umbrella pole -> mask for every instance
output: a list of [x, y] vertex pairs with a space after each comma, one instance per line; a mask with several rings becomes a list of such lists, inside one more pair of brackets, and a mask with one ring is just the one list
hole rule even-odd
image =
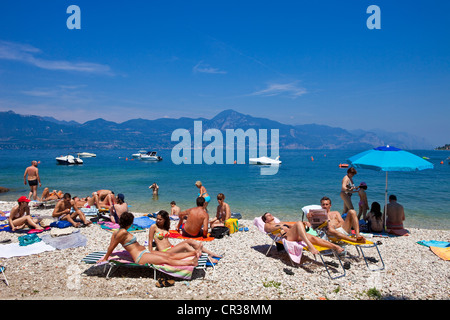
[[387, 208], [387, 201], [388, 185], [388, 171], [386, 171], [386, 175], [385, 190], [385, 199], [384, 216], [383, 214], [384, 218], [383, 224], [385, 231], [386, 229], [386, 224]]

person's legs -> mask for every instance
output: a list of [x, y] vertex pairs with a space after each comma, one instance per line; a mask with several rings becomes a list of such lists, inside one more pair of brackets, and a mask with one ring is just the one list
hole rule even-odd
[[323, 247], [329, 248], [330, 249], [335, 250], [339, 253], [345, 250], [343, 248], [328, 241], [318, 237], [312, 235], [307, 233], [307, 235], [312, 244], [317, 245]]
[[289, 230], [286, 234], [286, 240], [291, 241], [304, 241], [307, 245], [311, 253], [316, 254], [320, 253], [319, 252], [313, 245], [308, 238], [306, 232], [305, 228], [303, 223], [299, 221], [300, 222], [297, 222], [289, 228]]
[[347, 231], [347, 233], [351, 234], [351, 229], [353, 228], [355, 231], [356, 238], [358, 238], [360, 237], [359, 228], [359, 221], [355, 210], [349, 210], [347, 214], [346, 218], [343, 225], [342, 226], [343, 229]]
[[[169, 254], [169, 252], [165, 253], [160, 252], [156, 251], [151, 252], [153, 253], [148, 252], [144, 253], [139, 261], [139, 264], [146, 264], [146, 263], [158, 265], [166, 264], [174, 266], [185, 266], [189, 265], [194, 266], [198, 265], [198, 258], [196, 254], [192, 255], [192, 253], [187, 253], [188, 255], [181, 253], [184, 258], [180, 258], [180, 253]], [[188, 257], [192, 257], [193, 259], [181, 260]]]

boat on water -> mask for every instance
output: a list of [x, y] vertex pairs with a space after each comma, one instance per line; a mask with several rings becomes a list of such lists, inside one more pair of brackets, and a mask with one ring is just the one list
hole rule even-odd
[[282, 163], [279, 159], [280, 157], [278, 156], [274, 159], [264, 156], [263, 157], [255, 158], [249, 158], [249, 162], [250, 164], [259, 165], [278, 165]]
[[56, 160], [58, 164], [65, 165], [78, 165], [83, 164], [83, 160], [82, 159], [78, 157], [74, 157], [73, 155], [68, 155], [64, 156], [56, 157]]
[[348, 168], [349, 166], [349, 164], [344, 163], [340, 163], [342, 164], [339, 164], [339, 168]]
[[147, 154], [147, 151], [145, 150], [139, 150], [137, 153], [133, 154], [132, 155], [133, 158], [141, 158], [141, 156]]
[[92, 157], [96, 157], [96, 154], [92, 153], [84, 152], [79, 153], [77, 154], [79, 158], [85, 158]]
[[148, 152], [145, 154], [141, 154], [140, 159], [144, 161], [160, 161], [164, 159], [160, 156], [158, 156], [156, 151], [150, 151], [152, 152]]

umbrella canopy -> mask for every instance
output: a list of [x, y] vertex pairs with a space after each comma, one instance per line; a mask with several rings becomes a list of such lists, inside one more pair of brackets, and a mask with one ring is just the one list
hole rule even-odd
[[429, 169], [433, 169], [433, 164], [407, 151], [387, 145], [362, 152], [353, 156], [345, 161], [356, 168], [361, 168], [379, 171], [386, 171], [385, 210], [386, 213], [388, 186], [388, 172], [393, 171], [408, 172]]
[[362, 152], [347, 159], [346, 162], [357, 168], [361, 168], [370, 169], [378, 171], [416, 171], [433, 168], [433, 164], [407, 151], [387, 145]]

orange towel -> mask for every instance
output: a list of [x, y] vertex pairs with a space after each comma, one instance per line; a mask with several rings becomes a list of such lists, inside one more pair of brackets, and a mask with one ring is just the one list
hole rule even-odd
[[208, 233], [208, 237], [205, 238], [201, 237], [185, 237], [180, 234], [178, 230], [169, 230], [170, 235], [169, 236], [170, 238], [183, 239], [191, 239], [199, 241], [211, 241], [215, 239], [214, 237], [210, 237]]
[[430, 248], [432, 251], [434, 253], [443, 260], [448, 261], [450, 260], [450, 247], [447, 247], [443, 248], [430, 246]]

